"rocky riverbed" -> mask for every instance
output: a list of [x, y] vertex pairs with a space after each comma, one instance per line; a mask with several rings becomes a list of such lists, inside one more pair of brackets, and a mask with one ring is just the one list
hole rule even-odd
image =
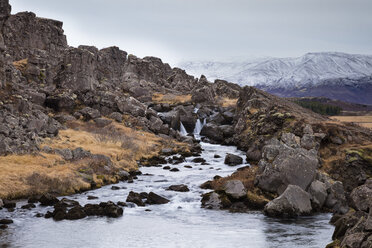
[[[117, 247], [121, 246], [136, 247], [187, 247], [191, 246], [200, 247], [323, 247], [331, 241], [332, 232], [334, 228], [328, 223], [331, 218], [331, 214], [322, 214], [294, 219], [276, 219], [267, 217], [259, 212], [237, 213], [209, 210], [201, 208], [201, 195], [210, 191], [201, 189], [200, 185], [207, 179], [211, 179], [217, 175], [226, 176], [234, 172], [237, 168], [247, 166], [244, 161], [241, 165], [232, 166], [226, 165], [224, 160], [227, 154], [232, 154], [243, 157], [243, 152], [231, 147], [201, 143], [203, 150], [201, 157], [191, 157], [178, 164], [166, 164], [159, 166], [145, 167], [141, 168], [142, 175], [137, 175], [138, 179], [132, 183], [124, 182], [69, 197], [67, 199], [77, 201], [80, 205], [93, 204], [109, 201], [123, 205], [124, 212], [123, 216], [119, 218], [91, 216], [76, 220], [68, 220], [56, 221], [52, 218], [46, 219], [44, 215], [54, 210], [53, 206], [43, 206], [35, 202], [36, 207], [29, 210], [20, 208], [28, 202], [19, 201], [13, 213], [4, 209], [0, 211], [1, 219], [6, 218], [14, 220], [6, 230], [0, 230], [0, 242], [7, 247], [70, 247], [74, 246], [87, 247]], [[131, 191], [139, 193], [146, 192], [153, 192], [169, 200], [168, 203], [156, 205], [146, 203], [140, 207], [130, 202], [125, 202]], [[196, 158], [206, 159], [203, 166], [201, 162], [191, 162]], [[179, 171], [164, 170], [168, 167], [178, 169]], [[44, 217], [36, 217], [37, 213]], [[171, 185], [185, 185], [177, 187]]]

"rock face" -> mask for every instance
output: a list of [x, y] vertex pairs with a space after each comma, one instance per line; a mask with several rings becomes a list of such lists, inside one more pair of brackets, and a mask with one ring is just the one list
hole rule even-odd
[[0, 12], [0, 20], [5, 18], [9, 16], [11, 12], [11, 7], [9, 3], [9, 0], [0, 0], [0, 7], [1, 5]]
[[263, 158], [259, 163], [261, 174], [257, 177], [258, 185], [263, 190], [280, 194], [291, 184], [299, 186], [304, 190], [308, 190], [307, 189], [315, 178], [319, 163], [316, 151], [312, 150], [309, 151], [302, 148], [293, 148], [277, 140], [273, 139], [263, 148]]
[[306, 192], [300, 187], [295, 185], [288, 185], [287, 189], [283, 193], [283, 194], [273, 200], [266, 205], [264, 211], [266, 215], [274, 217], [294, 217], [304, 215], [309, 215], [312, 210], [310, 199], [310, 195]]

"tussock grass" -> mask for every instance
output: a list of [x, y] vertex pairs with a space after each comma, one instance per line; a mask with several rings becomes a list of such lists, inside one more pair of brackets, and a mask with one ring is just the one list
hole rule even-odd
[[212, 182], [212, 186], [214, 190], [222, 190], [226, 182], [230, 180], [240, 180], [244, 185], [246, 189], [250, 190], [254, 188], [254, 181], [257, 173], [258, 167], [256, 166], [253, 166], [245, 168], [243, 170], [239, 170], [232, 174], [232, 175], [215, 180]]
[[28, 63], [28, 59], [26, 58], [27, 59], [23, 59], [18, 61], [14, 61], [13, 64], [14, 67], [22, 72], [24, 72], [26, 70]]
[[113, 183], [118, 180], [117, 172], [123, 169], [129, 171], [139, 168], [136, 161], [144, 157], [150, 157], [158, 154], [161, 149], [165, 147], [177, 147], [181, 145], [170, 140], [164, 140], [151, 133], [135, 130], [118, 123], [113, 123], [104, 128], [97, 128], [93, 122], [86, 123], [81, 121], [75, 121], [68, 124], [68, 129], [60, 131], [58, 137], [45, 139], [41, 147], [48, 146], [54, 149], [74, 149], [80, 147], [94, 154], [99, 154], [104, 155], [110, 158], [112, 162], [111, 167], [107, 168], [106, 164], [102, 161], [94, 160], [90, 158], [74, 161], [65, 161], [60, 155], [43, 153], [32, 155], [13, 155], [0, 157], [0, 198], [22, 198], [33, 195], [49, 192], [55, 193], [59, 195], [66, 195], [89, 189], [93, 181], [98, 187], [104, 184]]
[[225, 107], [236, 107], [238, 99], [239, 98], [236, 98], [220, 97], [216, 99], [217, 102], [220, 106]]

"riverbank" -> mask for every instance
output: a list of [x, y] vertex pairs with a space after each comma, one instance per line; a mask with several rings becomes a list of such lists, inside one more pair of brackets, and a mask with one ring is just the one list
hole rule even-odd
[[123, 123], [119, 123], [112, 120], [106, 119], [110, 124], [104, 127], [99, 127], [93, 122], [73, 121], [66, 124], [67, 129], [61, 130], [56, 137], [43, 139], [40, 145], [41, 152], [33, 154], [0, 156], [0, 169], [1, 173], [0, 188], [0, 199], [19, 199], [46, 193], [51, 193], [58, 196], [71, 194], [97, 188], [105, 185], [119, 182], [123, 177], [127, 180], [131, 177], [128, 173], [138, 171], [138, 160], [158, 155], [165, 148], [174, 152], [189, 151], [188, 145], [169, 139], [162, 138], [151, 133], [126, 127]]

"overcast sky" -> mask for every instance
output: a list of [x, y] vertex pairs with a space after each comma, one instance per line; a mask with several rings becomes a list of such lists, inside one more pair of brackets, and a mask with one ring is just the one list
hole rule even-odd
[[13, 7], [12, 12], [29, 11], [35, 12], [39, 16], [60, 20], [64, 22], [64, 29], [70, 45], [77, 46], [81, 44], [94, 45], [100, 48], [115, 45], [128, 52], [141, 57], [149, 55], [156, 56], [173, 65], [180, 61], [189, 60], [224, 60], [236, 57], [244, 58], [268, 56], [277, 57], [286, 57], [299, 56], [308, 52], [334, 51], [351, 53], [372, 54], [372, 0], [366, 0], [179, 0], [65, 0], [61, 1], [41, 0], [9, 0]]

